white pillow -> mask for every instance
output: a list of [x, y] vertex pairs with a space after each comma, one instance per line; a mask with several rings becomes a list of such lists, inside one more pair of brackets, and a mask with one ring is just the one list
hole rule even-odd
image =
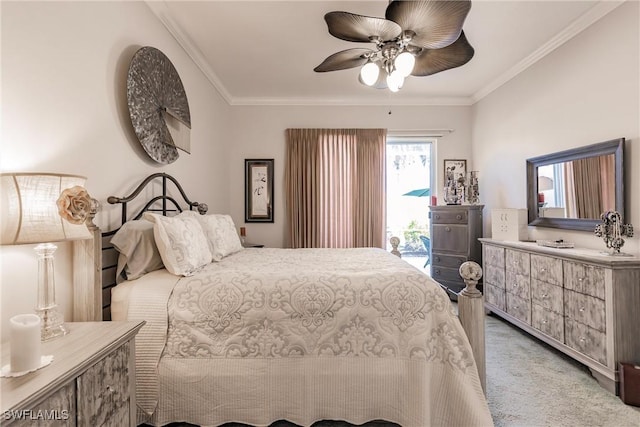
[[169, 272], [176, 275], [190, 276], [212, 261], [212, 255], [202, 228], [197, 220], [189, 214], [182, 214], [172, 217], [167, 217], [145, 211], [144, 218], [154, 223], [154, 235], [163, 263]]
[[243, 249], [241, 242], [234, 223], [230, 215], [219, 214], [200, 215], [194, 212], [192, 216], [198, 220], [207, 238], [212, 256], [214, 261], [219, 261], [226, 256], [239, 251]]

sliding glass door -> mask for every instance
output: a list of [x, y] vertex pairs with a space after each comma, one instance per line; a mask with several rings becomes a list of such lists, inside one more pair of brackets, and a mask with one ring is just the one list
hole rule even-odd
[[388, 136], [387, 140], [386, 161], [386, 215], [387, 245], [390, 250], [389, 238], [394, 235], [400, 238], [399, 250], [402, 254], [403, 259], [414, 265], [428, 274], [430, 269], [428, 265], [429, 227], [428, 208], [433, 193], [431, 187], [433, 181], [432, 149], [434, 141], [430, 138], [410, 137], [398, 137]]

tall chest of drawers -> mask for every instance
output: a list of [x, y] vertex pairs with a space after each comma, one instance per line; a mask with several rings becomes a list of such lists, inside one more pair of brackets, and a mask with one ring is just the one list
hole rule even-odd
[[473, 261], [482, 264], [482, 248], [478, 238], [482, 237], [482, 215], [483, 205], [448, 205], [444, 206], [430, 206], [431, 263], [431, 276], [449, 291], [450, 295], [455, 299], [456, 293], [461, 291], [465, 286], [458, 270], [461, 264], [467, 261]]
[[618, 374], [618, 362], [640, 363], [640, 335], [637, 328], [640, 323], [640, 257], [614, 257], [603, 255], [598, 250], [563, 249], [545, 248], [529, 242], [516, 242], [480, 239], [483, 245], [484, 259], [484, 289], [486, 306], [489, 310], [586, 365], [602, 386], [613, 392], [617, 392]]

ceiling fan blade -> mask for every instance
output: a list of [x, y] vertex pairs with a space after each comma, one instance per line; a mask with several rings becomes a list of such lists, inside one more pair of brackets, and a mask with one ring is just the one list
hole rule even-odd
[[461, 33], [462, 27], [471, 6], [471, 0], [438, 0], [416, 1], [403, 1], [397, 0], [391, 2], [388, 6], [385, 14], [387, 19], [396, 22], [402, 29], [411, 31], [416, 34], [411, 40], [411, 44], [428, 49], [438, 49], [446, 47], [456, 41]]
[[444, 48], [438, 49], [425, 49], [416, 57], [416, 61], [412, 73], [413, 76], [426, 76], [430, 75], [466, 64], [474, 55], [474, 49], [467, 40], [464, 32], [461, 32], [460, 37], [452, 44]]
[[386, 80], [386, 79], [388, 75], [385, 69], [381, 67], [378, 77], [377, 81], [371, 86], [366, 85], [359, 74], [358, 77], [358, 81], [362, 84], [366, 86], [371, 87], [378, 89], [387, 89], [388, 87]]
[[402, 34], [402, 29], [397, 23], [381, 18], [371, 17], [354, 14], [348, 12], [334, 11], [326, 14], [324, 18], [328, 26], [329, 33], [334, 36], [343, 40], [354, 42], [371, 42], [373, 37], [377, 37], [382, 41], [392, 40]]
[[375, 52], [370, 49], [360, 48], [354, 48], [341, 51], [333, 54], [326, 58], [321, 64], [314, 68], [314, 71], [319, 72], [335, 71], [357, 67], [366, 63], [367, 61], [367, 54], [371, 54]]

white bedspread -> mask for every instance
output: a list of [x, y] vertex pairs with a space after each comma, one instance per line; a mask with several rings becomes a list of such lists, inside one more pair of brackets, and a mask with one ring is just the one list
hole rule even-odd
[[231, 421], [263, 426], [281, 418], [305, 426], [321, 419], [340, 419], [359, 424], [375, 419], [385, 419], [407, 427], [492, 425], [469, 344], [445, 292], [429, 277], [398, 258], [380, 249], [247, 249], [208, 266], [195, 276], [180, 279], [173, 285], [167, 277], [155, 283], [146, 277], [128, 289], [128, 318], [148, 320], [137, 339], [137, 398], [139, 407], [148, 415], [142, 421], [159, 425], [175, 421], [185, 421], [201, 425], [218, 425]]

